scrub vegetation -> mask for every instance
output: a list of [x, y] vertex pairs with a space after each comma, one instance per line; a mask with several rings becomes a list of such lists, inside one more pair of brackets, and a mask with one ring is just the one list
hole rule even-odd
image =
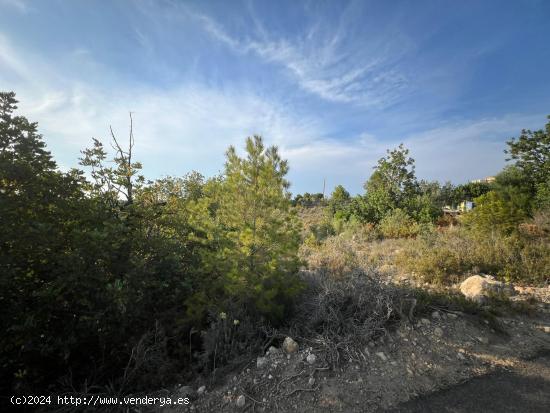
[[[382, 283], [384, 268], [391, 265], [421, 281], [447, 286], [479, 271], [516, 283], [546, 284], [550, 276], [550, 122], [542, 131], [525, 131], [508, 143], [509, 164], [493, 181], [458, 185], [417, 180], [414, 161], [403, 145], [387, 152], [364, 185], [365, 193], [354, 197], [339, 185], [328, 199], [319, 194], [291, 195], [286, 177], [289, 167], [275, 147], [267, 147], [260, 136], [247, 137], [242, 157], [233, 146], [227, 150], [225, 167], [220, 176], [206, 178], [198, 172], [151, 181], [141, 175], [142, 165], [133, 158], [133, 130], [123, 139], [113, 133], [108, 142], [93, 140], [91, 148], [83, 149], [79, 168], [61, 172], [38, 130], [38, 125], [15, 113], [17, 101], [13, 92], [0, 93], [0, 296], [1, 316], [0, 360], [4, 393], [29, 393], [65, 392], [129, 394], [166, 387], [201, 374], [215, 374], [276, 343], [290, 330], [325, 346], [334, 365], [342, 354], [351, 359], [357, 356], [352, 345], [364, 345], [397, 319], [409, 316], [411, 298], [419, 294]], [[443, 206], [455, 208], [463, 201], [473, 201], [475, 208], [457, 216], [443, 215]], [[112, 158], [106, 148], [109, 143], [115, 150]]]

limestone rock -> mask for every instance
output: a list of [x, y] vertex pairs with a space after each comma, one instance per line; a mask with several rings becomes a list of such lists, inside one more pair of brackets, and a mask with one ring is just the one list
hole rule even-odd
[[489, 276], [474, 275], [474, 276], [469, 277], [460, 284], [460, 290], [463, 295], [471, 300], [481, 304], [485, 303], [489, 294], [503, 294], [512, 295], [514, 291], [513, 287], [504, 283], [500, 282]]
[[298, 344], [290, 337], [286, 337], [284, 341], [282, 346], [284, 351], [287, 353], [295, 353], [297, 350], [298, 352]]
[[387, 361], [387, 356], [383, 353], [385, 352], [377, 352], [376, 355], [383, 361]]
[[239, 395], [236, 401], [236, 404], [238, 408], [243, 408], [245, 406], [246, 402], [245, 396], [244, 395]]
[[316, 362], [316, 358], [315, 354], [311, 353], [307, 356], [307, 358], [306, 359], [309, 364], [312, 365]]
[[261, 368], [265, 367], [268, 363], [268, 361], [266, 357], [259, 357], [257, 358], [257, 362], [256, 364], [257, 368]]

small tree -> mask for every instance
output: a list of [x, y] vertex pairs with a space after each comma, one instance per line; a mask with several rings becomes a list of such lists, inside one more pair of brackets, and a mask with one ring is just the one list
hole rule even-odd
[[332, 193], [329, 203], [330, 210], [333, 215], [337, 215], [342, 218], [349, 216], [348, 209], [349, 204], [351, 200], [350, 193], [341, 185], [337, 185]]
[[294, 276], [298, 268], [297, 252], [299, 244], [299, 229], [295, 215], [290, 212], [290, 195], [288, 191], [289, 184], [285, 177], [288, 171], [288, 163], [280, 158], [276, 146], [265, 148], [261, 137], [255, 136], [246, 140], [246, 157], [241, 159], [233, 146], [226, 152], [225, 177], [217, 217], [225, 229], [234, 246], [223, 251], [223, 258], [230, 267], [228, 271], [232, 293], [253, 299], [257, 306], [264, 314], [278, 318], [282, 316], [286, 298], [296, 292], [297, 285]]
[[544, 130], [533, 131], [524, 129], [518, 139], [514, 138], [507, 142], [509, 148], [504, 152], [510, 155], [509, 160], [514, 160], [517, 167], [524, 171], [525, 175], [530, 177], [534, 187], [538, 184], [546, 182], [550, 176], [550, 121], [545, 126]]
[[374, 172], [364, 186], [366, 190], [366, 201], [374, 222], [379, 222], [388, 211], [404, 206], [406, 200], [415, 195], [417, 191], [417, 184], [415, 174], [414, 160], [408, 156], [409, 151], [401, 143], [398, 148], [388, 152], [387, 156], [379, 160]]
[[113, 206], [119, 206], [122, 199], [125, 206], [133, 205], [134, 199], [135, 190], [144, 184], [145, 178], [138, 173], [142, 168], [142, 163], [133, 161], [133, 150], [135, 142], [133, 131], [133, 120], [131, 112], [130, 117], [129, 141], [127, 149], [123, 148], [119, 143], [111, 126], [110, 131], [112, 142], [112, 146], [115, 151], [115, 156], [111, 162], [115, 165], [114, 167], [106, 166], [107, 153], [102, 142], [94, 138], [92, 148], [88, 148], [82, 151], [83, 156], [80, 160], [80, 165], [91, 168], [91, 175], [94, 183], [90, 188], [91, 192], [100, 195]]

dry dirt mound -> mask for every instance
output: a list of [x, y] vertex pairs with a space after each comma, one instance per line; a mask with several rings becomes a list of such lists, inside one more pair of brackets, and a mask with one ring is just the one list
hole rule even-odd
[[337, 368], [331, 368], [326, 361], [328, 357], [304, 338], [296, 338], [300, 350], [290, 354], [278, 349], [272, 349], [262, 356], [262, 361], [252, 360], [248, 366], [228, 377], [224, 384], [201, 390], [201, 394], [193, 393], [191, 405], [173, 411], [211, 412], [270, 411], [296, 411], [311, 412], [328, 411], [365, 412], [389, 409], [414, 398], [463, 383], [473, 377], [486, 375], [496, 369], [516, 366], [524, 358], [550, 348], [550, 320], [546, 313], [539, 314], [538, 318], [508, 317], [500, 320], [505, 333], [493, 330], [487, 320], [480, 320], [460, 313], [434, 312], [430, 318], [419, 319], [414, 325], [403, 321], [395, 329], [364, 348], [360, 360], [341, 360]]

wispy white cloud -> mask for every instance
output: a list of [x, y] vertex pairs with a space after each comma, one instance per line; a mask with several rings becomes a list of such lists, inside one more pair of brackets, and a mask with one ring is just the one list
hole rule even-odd
[[[395, 137], [387, 130], [376, 135], [350, 133], [345, 114], [332, 125], [330, 118], [312, 108], [307, 111], [272, 97], [280, 94], [261, 93], [252, 85], [229, 79], [210, 84], [191, 77], [164, 88], [146, 82], [133, 84], [118, 68], [105, 65], [87, 48], [75, 48], [53, 59], [30, 49], [20, 47], [0, 32], [0, 88], [11, 87], [19, 94], [21, 113], [38, 122], [49, 146], [62, 165], [75, 166], [81, 149], [90, 143], [91, 137], [107, 137], [110, 123], [120, 136], [126, 136], [129, 110], [134, 113], [138, 157], [143, 161], [148, 175], [179, 174], [195, 169], [209, 175], [223, 168], [223, 153], [230, 143], [241, 148], [244, 137], [256, 133], [263, 134], [269, 144], [277, 144], [290, 163], [290, 180], [297, 183], [294, 192], [321, 190], [323, 178], [327, 178], [327, 191], [340, 182], [353, 192], [361, 192], [361, 185], [370, 175], [377, 159], [384, 155], [386, 150], [404, 141], [417, 161], [417, 170], [420, 177], [432, 179], [462, 181], [493, 174], [504, 164], [504, 138], [517, 134], [522, 127], [539, 128], [545, 116], [506, 115], [489, 119], [472, 119]], [[414, 47], [407, 39], [399, 36], [364, 40], [361, 50], [349, 38], [346, 15], [332, 31], [317, 22], [305, 27], [301, 36], [290, 38], [278, 37], [267, 30], [259, 19], [254, 19], [253, 30], [240, 38], [206, 14], [192, 15], [212, 38], [239, 54], [275, 64], [280, 67], [303, 89], [328, 101], [350, 103], [360, 106], [383, 108], [400, 100], [410, 89], [410, 82], [398, 59]], [[155, 36], [140, 26], [140, 30], [132, 33], [145, 51], [155, 49]], [[415, 117], [404, 129], [420, 129]], [[384, 111], [386, 118], [394, 112]]]
[[336, 102], [354, 103], [362, 106], [383, 108], [397, 101], [408, 92], [410, 86], [407, 76], [397, 63], [400, 57], [412, 47], [412, 43], [403, 35], [396, 33], [386, 38], [381, 43], [382, 33], [373, 38], [363, 39], [360, 43], [345, 31], [344, 27], [350, 23], [345, 15], [334, 31], [320, 30], [321, 24], [314, 24], [307, 28], [302, 35], [291, 39], [278, 37], [269, 33], [255, 16], [251, 15], [255, 30], [248, 37], [242, 38], [233, 35], [219, 23], [209, 16], [185, 8], [185, 12], [194, 17], [211, 36], [236, 52], [244, 54], [253, 54], [268, 62], [275, 63], [286, 69], [301, 88], [326, 100]]
[[[31, 58], [11, 45], [6, 36], [0, 36], [0, 83], [11, 84], [18, 94], [20, 112], [39, 123], [41, 131], [57, 159], [61, 159], [63, 165], [76, 165], [80, 150], [89, 145], [92, 137], [107, 138], [110, 124], [118, 135], [127, 136], [129, 111], [133, 112], [138, 155], [152, 175], [183, 173], [195, 168], [207, 174], [217, 173], [223, 166], [223, 155], [229, 145], [240, 147], [246, 136], [261, 133], [269, 144], [290, 147], [310, 142], [323, 133], [321, 123], [317, 119], [300, 116], [244, 87], [226, 88], [214, 88], [197, 83], [188, 82], [166, 91], [143, 85], [126, 84], [122, 78], [116, 79], [115, 84], [88, 83], [87, 78], [70, 73], [61, 73], [37, 58]], [[76, 55], [100, 70], [102, 65], [95, 64], [91, 55], [77, 51]], [[36, 66], [45, 70], [35, 71]]]

